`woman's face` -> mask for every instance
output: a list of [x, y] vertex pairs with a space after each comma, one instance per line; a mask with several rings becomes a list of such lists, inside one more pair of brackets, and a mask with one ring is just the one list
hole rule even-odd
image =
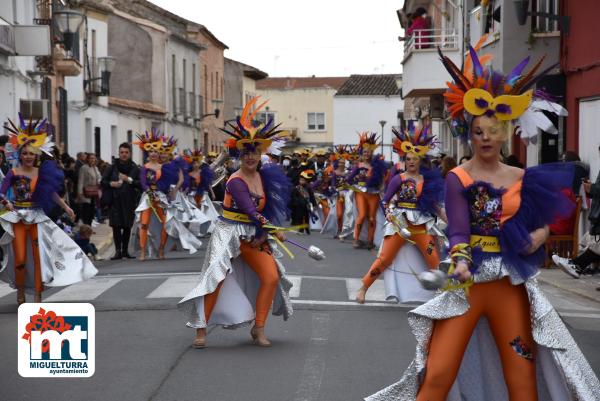
[[257, 151], [249, 152], [251, 151], [247, 151], [242, 154], [241, 158], [242, 166], [247, 169], [254, 170], [256, 170], [259, 162], [260, 160], [260, 153]]
[[27, 167], [33, 167], [35, 163], [36, 159], [36, 154], [35, 154], [30, 146], [27, 146], [21, 150], [21, 164]]
[[197, 161], [193, 161], [192, 166], [193, 170], [199, 170], [200, 166], [200, 162], [196, 160]]
[[149, 160], [153, 162], [157, 162], [158, 160], [158, 152], [154, 151], [150, 151], [149, 153], [148, 151], [148, 156]]
[[479, 116], [474, 118], [471, 125], [471, 140], [474, 153], [484, 159], [498, 159], [500, 156], [501, 149], [508, 136], [508, 128], [506, 124], [500, 121], [495, 117]]
[[363, 152], [363, 160], [368, 161], [371, 159], [373, 152], [369, 149], [370, 150], [365, 149]]
[[89, 156], [88, 154], [87, 162], [89, 166], [95, 166], [97, 163], [97, 159], [95, 155], [94, 154], [90, 154]]
[[406, 172], [415, 173], [419, 171], [420, 163], [420, 158], [416, 155], [413, 153], [409, 153], [406, 155], [405, 162], [405, 169], [408, 171]]
[[160, 153], [159, 155], [159, 159], [161, 163], [165, 163], [169, 161], [169, 154], [165, 153]]

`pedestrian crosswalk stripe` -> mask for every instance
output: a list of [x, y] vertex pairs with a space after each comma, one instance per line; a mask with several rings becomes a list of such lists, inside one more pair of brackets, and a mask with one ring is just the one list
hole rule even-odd
[[298, 276], [288, 276], [288, 279], [292, 282], [293, 286], [291, 289], [289, 294], [290, 298], [298, 298], [300, 295], [300, 291], [301, 287], [302, 277]]
[[123, 280], [120, 278], [95, 278], [75, 284], [74, 284], [59, 291], [43, 300], [46, 302], [67, 301], [80, 301], [93, 300], [100, 296], [103, 293], [118, 283]]
[[[366, 301], [379, 302], [386, 301], [385, 288], [383, 280], [376, 280], [371, 286], [367, 292], [366, 297]], [[353, 300], [356, 298], [356, 294], [359, 289], [363, 284], [361, 279], [348, 278], [344, 281], [346, 281], [346, 286], [349, 300]]]
[[9, 284], [1, 282], [0, 283], [0, 297], [6, 296], [7, 295], [11, 293], [16, 291], [16, 290], [10, 287]]
[[147, 296], [145, 298], [182, 298], [190, 292], [198, 283], [198, 275], [188, 276], [179, 276], [171, 277], [166, 280]]

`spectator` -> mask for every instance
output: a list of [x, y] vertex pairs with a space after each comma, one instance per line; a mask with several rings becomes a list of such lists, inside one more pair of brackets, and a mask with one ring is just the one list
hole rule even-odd
[[95, 205], [99, 198], [100, 190], [100, 186], [99, 185], [102, 177], [96, 165], [97, 159], [95, 154], [91, 153], [87, 155], [86, 164], [80, 168], [78, 176], [78, 185], [77, 198], [78, 202], [81, 206], [81, 218], [83, 223], [91, 226], [95, 213]]
[[138, 203], [140, 188], [140, 169], [131, 159], [131, 145], [125, 141], [119, 147], [119, 158], [114, 160], [112, 165], [107, 168], [102, 177], [102, 187], [104, 191], [102, 198], [102, 202], [103, 206], [110, 206], [109, 211], [109, 224], [112, 228], [115, 247], [115, 255], [110, 259], [115, 260], [123, 258], [135, 258], [128, 253], [128, 245], [135, 214], [135, 209]]
[[442, 159], [441, 164], [441, 172], [443, 177], [445, 178], [448, 173], [449, 172], [454, 168], [458, 165], [457, 164], [454, 158], [450, 156], [446, 156]]
[[587, 166], [583, 163], [577, 153], [572, 151], [568, 151], [562, 155], [561, 160], [565, 162], [569, 162], [573, 164], [574, 168], [574, 173], [573, 186], [572, 190], [575, 195], [579, 194], [581, 186], [583, 181], [589, 179], [589, 170]]
[[415, 49], [424, 49], [430, 47], [431, 39], [430, 37], [431, 33], [429, 29], [429, 24], [427, 20], [427, 13], [424, 7], [419, 7], [412, 15], [412, 22], [410, 26], [406, 31], [406, 35], [414, 37]]
[[573, 259], [563, 258], [553, 254], [553, 262], [565, 272], [575, 278], [579, 278], [580, 274], [588, 274], [597, 272], [597, 266], [593, 265], [600, 263], [600, 171], [593, 185], [589, 180], [583, 181], [583, 187], [586, 193], [591, 197], [592, 201], [588, 217], [590, 224], [590, 229], [580, 241], [580, 247], [583, 252]]
[[459, 165], [461, 165], [467, 161], [468, 161], [472, 158], [469, 156], [465, 156], [461, 157], [461, 158], [459, 162]]
[[79, 246], [86, 255], [91, 256], [95, 260], [99, 260], [97, 256], [98, 252], [97, 247], [91, 241], [91, 237], [93, 232], [92, 228], [88, 225], [84, 224], [80, 226], [79, 231], [75, 235], [73, 239], [75, 243]]
[[[588, 178], [588, 169], [580, 160], [579, 156], [575, 152], [569, 151], [562, 155], [561, 160], [573, 164], [574, 168], [574, 177], [572, 187], [562, 189], [561, 191], [572, 203], [575, 206], [577, 202], [577, 197], [580, 191], [583, 181]], [[571, 215], [563, 218], [558, 218], [554, 223], [549, 226], [551, 234], [558, 235], [570, 235], [574, 232], [576, 216], [576, 208], [574, 207]]]

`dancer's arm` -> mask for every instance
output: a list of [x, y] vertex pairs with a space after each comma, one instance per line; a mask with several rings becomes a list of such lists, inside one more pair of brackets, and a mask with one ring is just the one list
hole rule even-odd
[[12, 169], [7, 173], [7, 174], [2, 182], [2, 184], [0, 187], [0, 196], [1, 202], [4, 207], [9, 210], [13, 210], [13, 206], [11, 202], [6, 199], [6, 194], [12, 183], [14, 177], [14, 173]]
[[468, 200], [464, 195], [464, 188], [458, 177], [453, 173], [449, 173], [446, 179], [445, 204], [448, 221], [448, 229], [451, 252], [451, 256], [455, 264], [455, 273], [461, 281], [466, 281], [472, 276], [469, 270], [470, 264], [470, 216]]

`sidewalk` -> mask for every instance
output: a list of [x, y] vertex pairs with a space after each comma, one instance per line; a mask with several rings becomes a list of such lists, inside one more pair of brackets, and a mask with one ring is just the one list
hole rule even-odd
[[538, 280], [543, 283], [550, 285], [596, 302], [600, 303], [600, 292], [595, 289], [600, 286], [600, 277], [586, 275], [582, 276], [578, 279], [573, 278], [553, 265], [551, 268], [542, 268]]
[[95, 244], [98, 250], [98, 257], [103, 260], [108, 259], [113, 256], [114, 252], [114, 244], [113, 239], [112, 228], [106, 223], [102, 224], [99, 224], [93, 228], [94, 233], [91, 238], [91, 242]]

